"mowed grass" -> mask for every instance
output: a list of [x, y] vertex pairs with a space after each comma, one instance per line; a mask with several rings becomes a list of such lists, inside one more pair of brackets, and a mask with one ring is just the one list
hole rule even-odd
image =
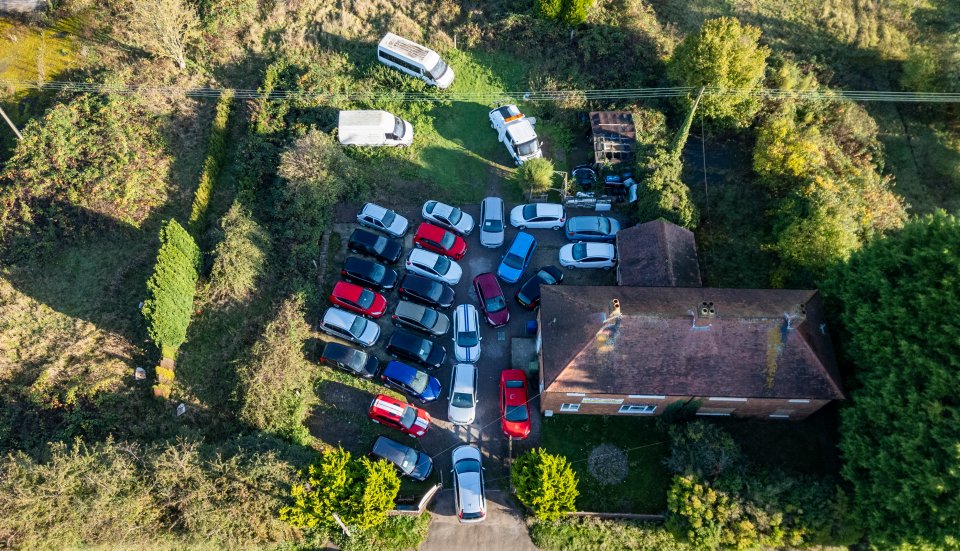
[[[570, 461], [579, 478], [578, 510], [586, 511], [658, 514], [666, 509], [666, 496], [671, 476], [662, 463], [670, 451], [668, 437], [658, 429], [653, 418], [640, 418], [600, 416], [560, 415], [543, 419], [541, 445], [550, 452], [565, 456]], [[588, 469], [588, 459], [591, 451], [602, 444], [612, 444], [626, 453], [629, 465], [627, 478], [619, 484], [605, 485], [596, 480]]]

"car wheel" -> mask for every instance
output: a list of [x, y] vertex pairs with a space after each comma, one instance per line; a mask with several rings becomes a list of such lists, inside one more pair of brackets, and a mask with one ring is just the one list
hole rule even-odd
[[516, 227], [520, 230], [525, 230], [526, 228], [526, 226], [524, 225], [519, 225]]
[[551, 229], [555, 231], [560, 229], [560, 226], [553, 226]]
[[609, 270], [613, 267], [611, 266], [604, 266], [603, 269], [605, 270]]

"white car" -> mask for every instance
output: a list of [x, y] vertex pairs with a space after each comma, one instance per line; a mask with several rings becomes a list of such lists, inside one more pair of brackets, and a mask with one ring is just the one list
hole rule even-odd
[[424, 220], [446, 228], [461, 236], [468, 236], [473, 230], [475, 225], [473, 217], [460, 209], [434, 200], [431, 200], [424, 203], [421, 214]]
[[327, 309], [320, 324], [320, 329], [333, 336], [367, 347], [375, 344], [380, 335], [380, 328], [376, 323], [363, 317], [336, 307], [332, 307]]
[[439, 282], [454, 286], [459, 282], [462, 276], [462, 269], [458, 263], [442, 255], [422, 249], [414, 248], [409, 253], [404, 266], [408, 272], [417, 274]]
[[394, 237], [402, 237], [407, 231], [409, 224], [406, 218], [397, 214], [393, 211], [372, 203], [365, 203], [357, 215], [357, 220], [358, 224], [380, 231]]
[[451, 377], [450, 388], [448, 399], [448, 420], [454, 425], [470, 425], [476, 420], [477, 387], [478, 371], [475, 364], [467, 363], [457, 363], [454, 367]]
[[527, 228], [536, 229], [543, 229], [547, 228], [557, 230], [563, 226], [566, 220], [565, 212], [562, 204], [546, 203], [532, 203], [517, 206], [511, 210], [510, 220], [511, 225], [522, 230]]
[[482, 457], [478, 447], [467, 445], [463, 445], [454, 449], [452, 454], [453, 472], [453, 479], [455, 494], [455, 506], [459, 523], [475, 523], [482, 522], [486, 516], [486, 506], [483, 476]]
[[570, 268], [597, 268], [610, 269], [616, 264], [616, 250], [615, 245], [608, 243], [580, 242], [565, 245], [559, 250], [559, 261], [562, 266]]
[[479, 330], [480, 324], [477, 309], [471, 304], [462, 304], [457, 306], [454, 312], [453, 338], [455, 358], [457, 362], [477, 363], [481, 352], [480, 343], [481, 339]]
[[489, 248], [497, 248], [503, 245], [505, 239], [504, 222], [504, 207], [502, 199], [495, 197], [487, 197], [481, 202], [480, 217], [480, 242], [482, 246]]

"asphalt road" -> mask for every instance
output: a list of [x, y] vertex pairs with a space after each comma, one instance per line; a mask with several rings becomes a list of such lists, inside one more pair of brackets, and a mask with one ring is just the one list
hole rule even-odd
[[522, 515], [512, 507], [505, 492], [501, 491], [491, 491], [487, 493], [488, 515], [484, 522], [470, 525], [461, 525], [455, 515], [453, 490], [444, 490], [435, 498], [428, 538], [420, 548], [421, 551], [444, 551], [473, 549], [487, 551], [509, 550], [514, 551], [533, 551], [537, 549], [531, 541]]

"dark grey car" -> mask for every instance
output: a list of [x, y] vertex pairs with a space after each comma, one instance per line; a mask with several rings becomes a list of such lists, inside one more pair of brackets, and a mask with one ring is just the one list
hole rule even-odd
[[434, 336], [444, 336], [449, 330], [451, 321], [448, 316], [436, 310], [410, 301], [400, 300], [392, 317], [392, 321], [396, 325], [405, 327]]
[[384, 436], [380, 436], [374, 443], [370, 453], [373, 457], [384, 459], [396, 466], [402, 474], [418, 481], [424, 480], [431, 474], [433, 466], [432, 458], [423, 452], [397, 442]]

